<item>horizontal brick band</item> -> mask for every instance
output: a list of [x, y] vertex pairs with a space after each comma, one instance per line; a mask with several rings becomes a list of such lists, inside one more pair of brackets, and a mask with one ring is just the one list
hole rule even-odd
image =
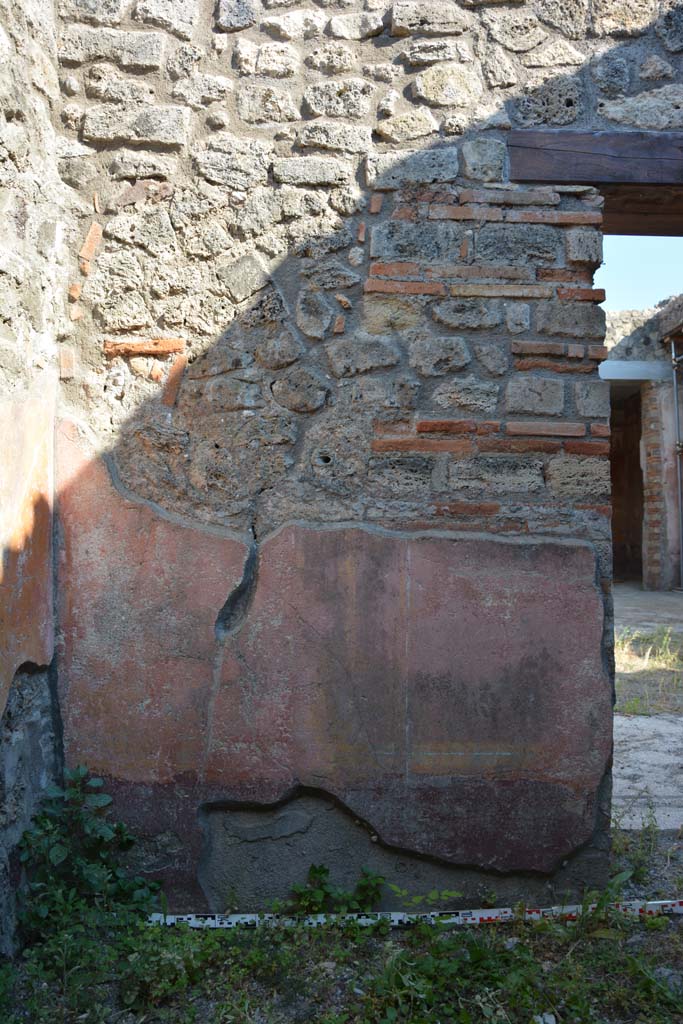
[[463, 298], [470, 297], [513, 298], [552, 298], [556, 292], [551, 285], [533, 284], [457, 284], [450, 287], [450, 296]]
[[474, 445], [471, 440], [461, 438], [457, 439], [417, 437], [377, 438], [371, 442], [372, 450], [378, 452], [398, 451], [403, 452], [430, 453], [446, 452], [454, 454], [466, 455], [474, 453]]
[[421, 420], [416, 424], [417, 433], [440, 433], [457, 434], [474, 433], [476, 430], [476, 422], [472, 420]]
[[564, 343], [552, 342], [535, 342], [513, 341], [511, 345], [511, 351], [513, 355], [535, 355], [564, 356], [566, 352], [566, 347]]
[[385, 276], [389, 277], [400, 276], [419, 276], [422, 272], [420, 266], [413, 262], [398, 261], [396, 262], [386, 262], [376, 261], [371, 264], [370, 269], [370, 276]]
[[566, 301], [575, 301], [601, 303], [605, 301], [606, 294], [604, 289], [574, 288], [563, 287], [565, 288], [559, 288], [557, 294], [559, 299]]
[[509, 222], [535, 224], [545, 224], [562, 226], [569, 225], [602, 225], [603, 216], [601, 212], [571, 211], [560, 211], [552, 210], [542, 211], [520, 210], [508, 210], [504, 219]]
[[480, 453], [503, 453], [520, 454], [531, 453], [554, 454], [560, 453], [562, 449], [562, 442], [558, 441], [538, 439], [523, 440], [519, 439], [505, 438], [507, 439], [486, 439], [479, 441], [478, 446]]
[[586, 425], [582, 423], [557, 421], [509, 421], [506, 425], [506, 434], [513, 436], [517, 435], [536, 436], [575, 437], [583, 437], [586, 433]]
[[475, 502], [456, 501], [452, 502], [435, 504], [434, 511], [435, 515], [439, 516], [448, 515], [469, 515], [492, 516], [500, 513], [501, 507], [499, 503], [493, 502]]
[[372, 293], [426, 295], [433, 295], [446, 296], [446, 288], [442, 283], [434, 281], [429, 282], [413, 281], [400, 281], [385, 279], [373, 279], [365, 281], [364, 288], [365, 293]]
[[606, 441], [601, 441], [588, 440], [584, 441], [569, 441], [565, 442], [564, 447], [565, 451], [570, 454], [593, 456], [608, 456], [610, 452], [610, 444]]
[[183, 352], [186, 346], [186, 339], [176, 338], [153, 338], [151, 339], [131, 339], [123, 341], [106, 340], [103, 344], [104, 353], [107, 357], [152, 356], [165, 355]]
[[519, 281], [532, 283], [534, 279], [533, 271], [529, 268], [495, 264], [479, 265], [450, 265], [425, 268], [427, 277], [448, 278], [455, 278], [465, 280], [488, 280]]
[[612, 518], [612, 505], [597, 505], [585, 503], [579, 503], [575, 505], [576, 510], [590, 511], [607, 518]]
[[570, 373], [595, 374], [595, 368], [592, 364], [579, 365], [573, 363], [554, 361], [552, 359], [536, 358], [515, 359], [514, 365], [516, 370], [526, 372], [532, 370], [546, 370], [557, 373]]
[[592, 284], [593, 278], [593, 270], [576, 268], [538, 268], [536, 274], [538, 281], [551, 281], [571, 284], [575, 282], [582, 284]]
[[550, 188], [510, 189], [493, 188], [489, 189], [482, 188], [474, 189], [467, 188], [460, 191], [459, 199], [463, 203], [488, 204], [497, 204], [503, 206], [560, 205], [560, 194]]
[[503, 211], [495, 207], [471, 205], [458, 206], [442, 204], [432, 204], [429, 209], [428, 216], [429, 220], [462, 220], [484, 222], [499, 222], [503, 220]]

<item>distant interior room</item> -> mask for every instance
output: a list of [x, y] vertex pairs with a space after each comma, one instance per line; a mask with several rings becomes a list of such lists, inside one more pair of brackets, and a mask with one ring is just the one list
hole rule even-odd
[[623, 235], [605, 236], [604, 261], [595, 282], [606, 291], [607, 332], [605, 341], [610, 354], [600, 373], [610, 386], [611, 414], [611, 457], [614, 577], [616, 581], [640, 581], [646, 589], [665, 590], [680, 586], [680, 475], [676, 400], [672, 359], [672, 341], [678, 353], [683, 354], [683, 238]]

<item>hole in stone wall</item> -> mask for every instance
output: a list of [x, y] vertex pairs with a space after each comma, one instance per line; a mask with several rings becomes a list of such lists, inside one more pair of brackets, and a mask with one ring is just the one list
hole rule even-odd
[[320, 451], [315, 454], [313, 461], [316, 465], [323, 466], [329, 466], [332, 462], [332, 456], [328, 452], [324, 451]]

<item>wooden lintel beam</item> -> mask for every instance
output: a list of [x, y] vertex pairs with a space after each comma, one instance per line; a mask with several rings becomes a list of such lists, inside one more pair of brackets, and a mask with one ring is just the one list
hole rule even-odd
[[683, 132], [589, 131], [553, 130], [514, 130], [509, 133], [508, 144], [511, 181], [516, 182], [595, 184], [683, 185]]

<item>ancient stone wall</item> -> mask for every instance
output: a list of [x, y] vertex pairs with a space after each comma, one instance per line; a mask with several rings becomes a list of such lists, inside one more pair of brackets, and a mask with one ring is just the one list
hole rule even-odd
[[46, 670], [53, 658], [52, 549], [53, 461], [57, 344], [60, 331], [64, 275], [65, 190], [57, 171], [55, 124], [60, 106], [53, 10], [37, 0], [7, 1], [0, 3], [0, 358], [0, 541], [3, 550], [0, 571], [0, 896], [0, 953], [10, 949], [14, 912], [14, 889], [18, 880], [16, 844], [30, 820], [45, 784], [54, 779], [59, 764], [55, 738], [55, 701]]
[[178, 907], [222, 906], [231, 887], [253, 894], [258, 851], [282, 843], [263, 893], [285, 890], [326, 842], [336, 870], [345, 870], [352, 829], [360, 827], [390, 876], [408, 875], [416, 886], [457, 873], [471, 897], [485, 872], [512, 872], [511, 893], [534, 887], [519, 871], [553, 878], [557, 890], [604, 878], [610, 753], [608, 400], [597, 374], [605, 328], [591, 277], [601, 258], [601, 198], [590, 187], [518, 187], [508, 181], [505, 136], [510, 126], [680, 128], [682, 24], [680, 4], [605, 0], [513, 2], [282, 2], [246, 0], [59, 0], [60, 140], [52, 150], [69, 194], [70, 281], [61, 292], [58, 582], [60, 643], [58, 670], [66, 756], [108, 775], [120, 812], [145, 833], [146, 868], [163, 873]]

